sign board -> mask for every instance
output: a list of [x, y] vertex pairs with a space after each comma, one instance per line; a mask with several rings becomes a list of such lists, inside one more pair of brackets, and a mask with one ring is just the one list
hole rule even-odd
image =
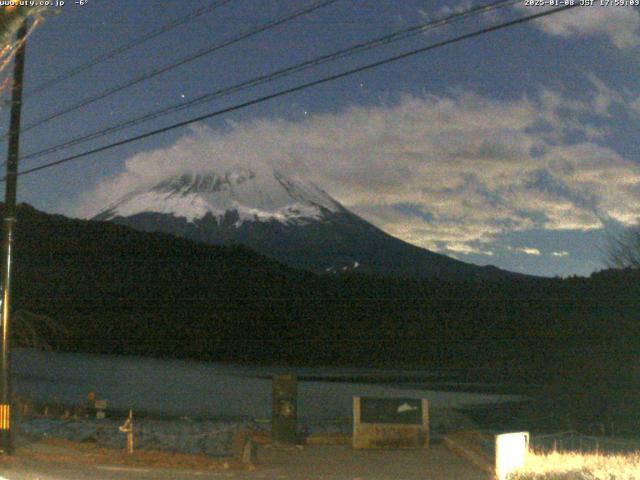
[[353, 402], [354, 425], [353, 434], [353, 448], [378, 448], [427, 447], [429, 443], [429, 432], [428, 403], [426, 399], [404, 398], [388, 398], [354, 397]]
[[521, 468], [525, 465], [526, 454], [529, 447], [529, 432], [518, 432], [496, 435], [495, 440], [496, 463], [495, 466], [497, 480], [505, 480], [509, 474], [514, 472]]

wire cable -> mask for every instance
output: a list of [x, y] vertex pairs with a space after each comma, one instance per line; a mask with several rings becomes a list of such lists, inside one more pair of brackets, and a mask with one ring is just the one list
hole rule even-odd
[[518, 3], [522, 0], [501, 0], [491, 4], [483, 5], [436, 20], [419, 24], [343, 49], [245, 81], [238, 84], [201, 95], [187, 102], [183, 102], [148, 113], [142, 116], [127, 120], [107, 128], [102, 128], [32, 153], [22, 156], [20, 160], [36, 158], [83, 143], [134, 126], [189, 108], [209, 102], [215, 99], [235, 93], [297, 73], [316, 67], [323, 64], [370, 50], [396, 41], [468, 18], [474, 15], [483, 14]]
[[213, 11], [231, 2], [233, 0], [219, 0], [211, 5], [197, 9], [182, 17], [168, 23], [134, 40], [115, 49], [93, 58], [64, 72], [53, 78], [39, 84], [27, 91], [24, 98], [35, 96], [60, 83], [74, 77], [83, 72], [97, 65], [113, 58], [144, 43]]
[[[120, 146], [154, 136], [195, 123], [287, 95], [319, 85], [330, 82], [381, 66], [452, 44], [517, 25], [564, 11], [580, 6], [579, 4], [571, 4], [522, 17], [506, 22], [435, 43], [362, 66], [306, 83], [229, 107], [212, 112], [129, 138], [87, 151], [67, 157], [19, 172], [18, 177], [50, 168], [73, 161]], [[5, 175], [0, 181], [6, 181]]]
[[[158, 68], [120, 84], [94, 96], [90, 97], [62, 110], [56, 112], [37, 120], [21, 129], [23, 133], [46, 123], [54, 119], [89, 105], [123, 90], [179, 67], [231, 45], [258, 34], [281, 25], [292, 20], [321, 8], [337, 2], [338, 0], [319, 0], [308, 6], [293, 12], [277, 19], [269, 21], [253, 29], [243, 32], [236, 36], [217, 44], [212, 45], [174, 63]], [[4, 133], [1, 138], [3, 139], [7, 138], [8, 133]]]

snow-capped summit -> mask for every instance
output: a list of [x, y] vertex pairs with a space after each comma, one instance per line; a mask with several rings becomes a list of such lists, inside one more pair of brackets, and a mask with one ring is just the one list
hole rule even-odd
[[104, 220], [111, 220], [117, 217], [128, 217], [143, 213], [169, 214], [177, 218], [183, 218], [192, 223], [210, 214], [220, 224], [230, 215], [236, 218], [234, 223], [237, 228], [247, 221], [267, 222], [274, 221], [289, 225], [297, 225], [307, 223], [312, 220], [321, 220], [330, 212], [334, 213], [343, 210], [342, 206], [325, 192], [311, 183], [289, 178], [276, 171], [258, 174], [248, 168], [235, 168], [221, 174], [213, 172], [201, 173], [187, 173], [167, 178], [149, 188], [143, 188], [127, 194], [98, 215], [95, 219]]
[[130, 192], [93, 219], [111, 221], [145, 231], [159, 231], [201, 242], [218, 245], [241, 244], [290, 266], [327, 274], [351, 274], [355, 272], [409, 277], [466, 280], [477, 277], [500, 277], [507, 274], [494, 267], [477, 267], [410, 244], [391, 236], [349, 211], [320, 188], [308, 182], [262, 167], [258, 169], [236, 168], [222, 172], [186, 173], [169, 177], [150, 186]]

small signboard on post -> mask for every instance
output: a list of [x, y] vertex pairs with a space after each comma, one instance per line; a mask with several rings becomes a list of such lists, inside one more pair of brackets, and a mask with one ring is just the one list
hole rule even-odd
[[108, 405], [107, 400], [95, 400], [94, 402], [94, 406], [96, 413], [96, 419], [103, 419], [106, 417], [106, 413], [107, 405]]
[[427, 399], [390, 398], [354, 397], [353, 402], [354, 427], [353, 432], [353, 448], [383, 448], [388, 447], [405, 448], [409, 447], [418, 448], [426, 448], [429, 444], [429, 427], [428, 404]]

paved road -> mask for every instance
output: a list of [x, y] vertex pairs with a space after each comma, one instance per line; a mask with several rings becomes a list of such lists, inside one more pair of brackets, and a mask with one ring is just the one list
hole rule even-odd
[[102, 465], [44, 463], [18, 457], [7, 465], [0, 465], [0, 476], [8, 480], [129, 480], [166, 479], [181, 480], [198, 478], [203, 480], [214, 479], [253, 480], [263, 479], [282, 480], [474, 480], [485, 480], [489, 478], [439, 444], [426, 450], [354, 450], [344, 446], [310, 446], [302, 450], [282, 450], [261, 448], [258, 453], [258, 465], [256, 471], [248, 472], [227, 470], [219, 471], [184, 471]]

